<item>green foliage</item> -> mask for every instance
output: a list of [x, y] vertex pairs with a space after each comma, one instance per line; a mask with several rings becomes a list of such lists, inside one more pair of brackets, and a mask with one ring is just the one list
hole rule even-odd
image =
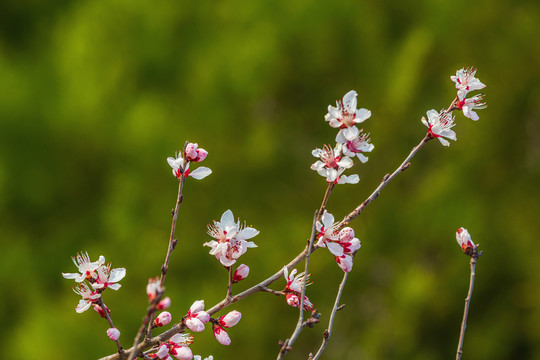
[[[2, 264], [1, 347], [5, 358], [92, 359], [114, 352], [116, 346], [104, 335], [108, 325], [92, 311], [79, 315], [74, 310], [78, 299], [60, 273], [75, 271], [69, 257], [84, 249], [95, 259], [102, 254], [117, 267], [128, 268], [121, 291], [104, 294], [125, 345], [131, 344], [146, 307], [145, 287], [148, 277], [157, 276], [165, 253], [177, 185], [165, 160], [189, 140], [210, 151], [205, 164], [215, 172], [202, 182], [188, 180], [179, 219], [178, 240], [166, 284], [175, 322], [180, 320], [195, 299], [214, 305], [225, 295], [226, 273], [201, 244], [209, 240], [204, 227], [228, 208], [261, 232], [254, 248], [241, 259], [251, 267], [250, 278], [237, 285], [239, 291], [277, 271], [302, 249], [309, 234], [312, 211], [319, 206], [325, 187], [323, 179], [308, 168], [314, 160], [309, 151], [334, 140], [335, 132], [322, 120], [327, 106], [351, 89], [357, 90], [359, 104], [374, 113], [366, 123], [376, 147], [366, 165], [355, 165], [361, 184], [336, 187], [327, 208], [339, 219], [365, 199], [386, 172], [393, 170], [427, 131], [419, 120], [428, 109], [448, 106], [456, 91], [448, 77], [463, 66], [477, 66], [489, 106], [475, 123], [459, 115], [455, 129], [459, 140], [446, 149], [431, 141], [412, 163], [352, 225], [363, 243], [342, 300], [348, 306], [336, 318], [334, 335], [323, 359], [448, 359], [455, 353], [468, 281], [468, 262], [453, 239], [457, 227], [467, 227], [486, 255], [480, 257], [464, 349], [464, 359], [540, 359], [540, 292], [537, 266], [540, 163], [539, 118], [540, 47], [536, 46], [540, 20], [538, 3], [523, 1], [423, 1], [414, 3], [383, 1], [149, 2], [124, 0], [20, 3], [12, 0], [0, 4], [0, 75], [3, 91], [0, 100], [0, 260]], [[260, 293], [233, 307], [243, 312], [242, 323], [229, 331], [233, 342], [228, 349], [216, 343], [209, 330], [195, 337], [194, 353], [219, 359], [275, 357], [278, 340], [290, 336], [298, 314], [278, 298]], [[320, 342], [341, 272], [327, 251], [314, 254], [309, 296], [322, 314], [322, 324], [304, 331], [288, 359], [304, 359]]]

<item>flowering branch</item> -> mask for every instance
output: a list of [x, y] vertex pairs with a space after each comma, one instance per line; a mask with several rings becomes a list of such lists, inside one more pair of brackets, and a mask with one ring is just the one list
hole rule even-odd
[[[348, 224], [358, 216], [366, 206], [373, 202], [388, 183], [410, 166], [410, 162], [429, 140], [436, 139], [444, 146], [450, 146], [449, 140], [457, 141], [456, 133], [451, 129], [455, 126], [453, 110], [462, 110], [464, 115], [476, 121], [479, 115], [473, 110], [485, 108], [484, 95], [480, 94], [466, 99], [468, 92], [486, 87], [475, 76], [476, 70], [472, 68], [458, 70], [450, 79], [456, 83], [457, 95], [449, 107], [438, 112], [432, 109], [420, 120], [429, 129], [425, 136], [393, 173], [386, 174], [371, 195], [339, 222], [334, 222], [334, 216], [325, 209], [332, 190], [338, 184], [357, 184], [360, 179], [357, 174], [345, 175], [345, 171], [353, 166], [356, 159], [363, 163], [368, 161], [366, 154], [374, 149], [369, 133], [356, 127], [371, 116], [371, 111], [362, 108], [357, 109], [357, 94], [353, 89], [336, 102], [336, 107], [329, 106], [325, 119], [331, 127], [338, 129], [335, 146], [325, 145], [312, 151], [312, 155], [319, 159], [310, 167], [324, 178], [328, 185], [320, 207], [314, 214], [310, 238], [304, 249], [286, 265], [267, 279], [234, 296], [232, 285], [246, 278], [249, 273], [249, 267], [243, 263], [234, 270], [233, 265], [248, 249], [258, 247], [255, 243], [248, 240], [258, 235], [259, 231], [235, 219], [231, 210], [225, 211], [219, 220], [208, 226], [207, 233], [214, 239], [203, 244], [228, 272], [227, 291], [223, 300], [204, 312], [204, 300], [196, 300], [181, 321], [159, 335], [152, 338], [152, 328], [168, 325], [172, 317], [166, 310], [155, 318], [156, 311], [168, 308], [170, 301], [168, 297], [161, 300], [164, 293], [164, 283], [173, 251], [177, 244], [175, 233], [179, 209], [182, 202], [184, 181], [189, 177], [201, 179], [213, 172], [204, 166], [190, 171], [190, 163], [203, 161], [208, 153], [197, 144], [186, 142], [181, 153], [174, 158], [167, 159], [174, 175], [179, 181], [176, 205], [172, 213], [171, 231], [165, 259], [158, 278], [150, 279], [147, 289], [149, 305], [132, 347], [124, 352], [118, 340], [120, 332], [115, 328], [100, 295], [108, 287], [114, 290], [121, 288], [117, 282], [125, 276], [125, 268], [110, 269], [110, 265], [104, 266], [104, 256], [95, 262], [90, 262], [88, 254], [78, 254], [73, 260], [81, 273], [62, 273], [65, 278], [74, 280], [78, 283], [73, 290], [82, 297], [76, 308], [76, 312], [83, 312], [93, 305], [95, 310], [107, 318], [111, 327], [106, 333], [117, 343], [118, 353], [101, 359], [168, 359], [172, 356], [181, 360], [201, 359], [198, 355], [194, 357], [189, 346], [193, 341], [193, 336], [184, 332], [188, 329], [195, 333], [203, 331], [206, 323], [211, 322], [215, 339], [224, 346], [232, 343], [226, 330], [239, 322], [243, 314], [235, 310], [216, 318], [210, 317], [215, 313], [257, 292], [266, 292], [285, 297], [288, 305], [299, 308], [298, 320], [291, 337], [283, 343], [276, 359], [283, 359], [305, 327], [319, 322], [319, 316], [306, 294], [309, 277], [308, 272], [312, 253], [322, 247], [326, 247], [344, 272], [321, 344], [315, 355], [310, 354], [309, 359], [318, 359], [327, 345], [331, 336], [336, 313], [344, 307], [339, 304], [356, 253], [361, 247], [360, 241]], [[473, 285], [476, 260], [480, 254], [470, 239], [466, 230], [461, 228], [458, 232], [457, 238], [464, 252], [471, 256], [471, 280], [458, 348], [457, 360], [461, 357], [464, 332]], [[285, 289], [280, 292], [267, 287], [283, 276], [287, 279]], [[297, 274], [296, 264], [305, 259], [304, 272]], [[305, 321], [304, 311], [312, 311], [311, 317]]]

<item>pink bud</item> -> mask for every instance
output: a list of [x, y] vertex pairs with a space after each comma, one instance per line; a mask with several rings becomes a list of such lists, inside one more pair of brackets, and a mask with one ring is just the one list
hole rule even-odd
[[164, 344], [161, 345], [159, 349], [156, 353], [159, 359], [167, 359], [165, 358], [169, 357], [169, 349], [168, 345], [164, 343]]
[[149, 302], [153, 301], [156, 297], [158, 293], [162, 291], [159, 278], [150, 278], [147, 285], [146, 290], [149, 300]]
[[187, 346], [177, 345], [175, 347], [174, 345], [170, 351], [170, 352], [176, 359], [183, 360], [190, 360], [194, 357], [193, 356], [191, 349]]
[[241, 313], [235, 310], [230, 312], [226, 315], [220, 317], [218, 321], [221, 326], [225, 328], [229, 328], [234, 326], [240, 321], [241, 317]]
[[186, 152], [186, 158], [188, 161], [199, 162], [203, 161], [207, 156], [208, 152], [202, 148], [198, 148], [198, 144], [196, 143], [189, 143], [187, 144], [185, 154]]
[[194, 302], [190, 308], [188, 315], [192, 314], [197, 313], [200, 311], [203, 311], [205, 306], [204, 300], [198, 300]]
[[213, 329], [214, 336], [219, 343], [226, 346], [230, 345], [231, 341], [229, 336], [227, 333], [221, 326], [214, 324]]
[[202, 332], [205, 328], [205, 326], [198, 318], [194, 317], [195, 318], [190, 318], [185, 321], [186, 326], [192, 331], [195, 332]]
[[295, 307], [299, 307], [300, 301], [297, 295], [290, 293], [286, 295], [286, 300], [288, 305]]
[[244, 264], [241, 264], [236, 270], [233, 275], [233, 282], [238, 282], [246, 278], [247, 278], [248, 275], [250, 270], [248, 266]]
[[165, 310], [169, 308], [171, 303], [171, 299], [168, 297], [166, 297], [158, 303], [157, 308], [159, 310]]
[[161, 327], [166, 325], [169, 323], [170, 323], [172, 317], [170, 313], [166, 311], [165, 311], [161, 313], [160, 313], [158, 317], [154, 320], [154, 325], [158, 327]]
[[110, 328], [107, 330], [107, 334], [111, 339], [111, 340], [115, 341], [119, 339], [120, 335], [120, 331], [116, 328]]
[[[105, 312], [104, 311], [102, 307], [94, 303], [93, 308], [101, 317], [106, 318]], [[110, 310], [105, 306], [106, 311], [110, 314]]]
[[468, 254], [472, 251], [475, 246], [467, 229], [466, 229], [462, 227], [457, 230], [456, 235], [456, 239], [458, 243], [461, 247], [464, 252]]

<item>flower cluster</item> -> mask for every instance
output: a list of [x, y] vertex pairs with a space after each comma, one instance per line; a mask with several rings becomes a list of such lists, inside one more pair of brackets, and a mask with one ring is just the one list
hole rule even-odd
[[230, 345], [231, 341], [229, 335], [224, 329], [229, 328], [235, 326], [239, 322], [241, 318], [241, 312], [234, 310], [227, 314], [222, 316], [213, 322], [213, 331], [215, 339], [221, 344], [226, 346]]
[[107, 288], [114, 290], [118, 290], [121, 286], [118, 282], [125, 277], [126, 271], [124, 268], [118, 268], [112, 269], [110, 264], [105, 265], [105, 259], [102, 255], [96, 262], [91, 262], [87, 252], [76, 254], [76, 257], [72, 257], [73, 261], [79, 272], [77, 273], [62, 273], [63, 277], [67, 279], [74, 279], [78, 284], [73, 288], [74, 292], [82, 297], [75, 309], [77, 313], [81, 313], [87, 310], [94, 304], [94, 309], [104, 317], [105, 311], [96, 303], [101, 296], [101, 293]]
[[486, 86], [475, 77], [476, 69], [470, 68], [463, 68], [457, 71], [455, 76], [451, 76], [451, 80], [455, 82], [455, 86], [457, 90], [457, 98], [453, 104], [455, 107], [448, 110], [442, 110], [438, 112], [432, 109], [427, 112], [428, 119], [422, 117], [421, 121], [428, 129], [428, 133], [432, 138], [436, 138], [445, 146], [449, 146], [448, 139], [455, 141], [457, 140], [455, 132], [451, 129], [454, 125], [455, 118], [450, 112], [455, 109], [462, 110], [465, 116], [475, 121], [479, 119], [478, 114], [473, 110], [478, 109], [483, 109], [487, 107], [483, 94], [476, 95], [470, 98], [465, 98], [470, 91], [482, 89]]
[[215, 256], [223, 266], [228, 267], [234, 264], [238, 258], [246, 252], [248, 248], [258, 247], [255, 243], [247, 240], [252, 238], [260, 232], [251, 227], [247, 227], [239, 221], [235, 222], [233, 214], [231, 210], [227, 210], [222, 216], [219, 222], [215, 221], [213, 225], [208, 225], [208, 234], [215, 239], [203, 244], [203, 246], [209, 246], [211, 249], [209, 253]]
[[188, 328], [194, 332], [201, 332], [205, 329], [205, 325], [210, 319], [210, 315], [206, 312], [204, 310], [205, 305], [204, 300], [198, 300], [193, 303], [189, 310], [185, 318], [185, 323]]
[[175, 155], [175, 157], [168, 157], [167, 161], [171, 168], [173, 175], [179, 179], [183, 176], [186, 178], [189, 176], [199, 180], [204, 178], [212, 173], [211, 169], [204, 167], [199, 167], [191, 172], [189, 167], [191, 162], [202, 162], [207, 157], [208, 153], [205, 149], [199, 148], [197, 143], [188, 143], [185, 147], [185, 152], [183, 156], [181, 153]]
[[177, 359], [182, 360], [190, 360], [193, 358], [193, 354], [189, 346], [193, 341], [193, 337], [188, 334], [179, 333], [174, 335], [168, 340], [162, 343], [159, 347], [156, 353], [148, 355], [151, 359], [159, 359], [172, 360], [171, 356]]
[[316, 149], [311, 152], [313, 156], [319, 158], [315, 163], [311, 165], [311, 169], [317, 171], [319, 175], [325, 177], [327, 182], [337, 184], [343, 184], [348, 183], [353, 184], [358, 183], [359, 179], [358, 174], [347, 176], [342, 173], [353, 166], [353, 158], [357, 157], [363, 164], [369, 160], [363, 153], [372, 151], [374, 147], [367, 133], [363, 133], [362, 129], [359, 130], [356, 126], [366, 120], [371, 116], [371, 112], [366, 109], [356, 109], [357, 105], [357, 94], [354, 90], [350, 90], [342, 99], [337, 101], [336, 107], [328, 106], [328, 112], [325, 116], [325, 121], [329, 122], [331, 127], [340, 129], [336, 137], [336, 146], [333, 147], [325, 145], [322, 149]]
[[361, 246], [359, 239], [355, 237], [354, 229], [347, 227], [338, 232], [336, 229], [338, 224], [334, 222], [334, 216], [325, 210], [321, 217], [321, 221], [317, 221], [316, 226], [318, 242], [317, 241], [317, 246], [322, 247], [326, 247], [335, 258], [338, 265], [345, 272], [349, 272], [352, 270], [353, 262], [353, 255]]
[[449, 146], [450, 143], [444, 138], [450, 139], [456, 142], [457, 138], [455, 132], [451, 129], [454, 125], [454, 118], [452, 114], [443, 109], [439, 112], [432, 110], [427, 111], [428, 121], [423, 116], [421, 120], [424, 125], [428, 127], [428, 132], [431, 137], [436, 138], [440, 141], [443, 146]]
[[[286, 266], [284, 266], [283, 270], [286, 283], [284, 291], [286, 294], [286, 300], [288, 305], [299, 308], [301, 302], [300, 298], [302, 293], [302, 288], [305, 281], [307, 286], [312, 284], [309, 281], [309, 274], [306, 276], [304, 272], [297, 275], [297, 269], [293, 269], [290, 274]], [[307, 296], [304, 296], [303, 300], [303, 304], [304, 310], [308, 311], [312, 311], [314, 307]]]

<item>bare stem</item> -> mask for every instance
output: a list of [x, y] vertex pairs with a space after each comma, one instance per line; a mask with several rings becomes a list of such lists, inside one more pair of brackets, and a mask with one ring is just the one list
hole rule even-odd
[[323, 336], [323, 340], [319, 349], [315, 355], [309, 358], [314, 360], [318, 359], [324, 350], [329, 340], [333, 329], [333, 325], [336, 313], [344, 307], [339, 305], [340, 299], [344, 289], [349, 273], [345, 271], [342, 281], [339, 286], [334, 305], [331, 313], [327, 330], [324, 331]]
[[[101, 307], [110, 326], [110, 328], [114, 328], [114, 325], [106, 306], [105, 305], [103, 301], [102, 297], [98, 297], [97, 304]], [[115, 342], [118, 348], [118, 354], [121, 355], [125, 352], [124, 351], [119, 340], [115, 340]]]
[[229, 266], [228, 269], [228, 282], [227, 291], [225, 299], [230, 301], [230, 300], [232, 297], [232, 289], [233, 279], [232, 266]]
[[461, 326], [460, 334], [456, 356], [456, 360], [460, 360], [462, 355], [464, 337], [467, 324], [468, 313], [473, 290], [474, 283], [475, 277], [475, 268], [478, 257], [482, 254], [478, 252], [478, 245], [476, 245], [472, 253], [470, 263], [470, 282], [467, 297], [465, 300], [465, 305], [463, 318]]
[[393, 179], [402, 172], [406, 170], [410, 165], [410, 161], [427, 142], [432, 138], [429, 133], [428, 133], [417, 146], [414, 147], [407, 157], [398, 167], [391, 175], [387, 174], [383, 177], [382, 181], [379, 186], [375, 189], [369, 197], [345, 217], [341, 222], [337, 228], [339, 230], [348, 225], [348, 223], [358, 216], [367, 205], [368, 205], [379, 196], [383, 188]]

